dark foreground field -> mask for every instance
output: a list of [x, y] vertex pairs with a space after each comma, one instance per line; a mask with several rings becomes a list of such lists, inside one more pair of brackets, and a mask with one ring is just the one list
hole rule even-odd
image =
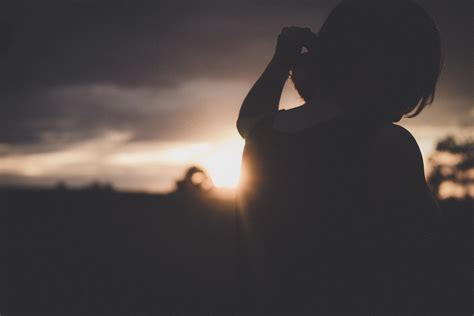
[[[109, 190], [24, 190], [2, 189], [0, 193], [0, 232], [2, 241], [1, 258], [1, 300], [0, 312], [17, 311], [134, 311], [157, 310], [228, 310], [234, 308], [237, 283], [235, 279], [236, 247], [237, 239], [233, 201], [200, 196], [172, 195], [155, 195], [120, 193]], [[471, 257], [472, 200], [442, 202], [446, 239], [443, 247], [447, 257], [441, 272], [447, 279], [446, 304], [464, 310], [469, 309], [471, 281], [470, 269]]]

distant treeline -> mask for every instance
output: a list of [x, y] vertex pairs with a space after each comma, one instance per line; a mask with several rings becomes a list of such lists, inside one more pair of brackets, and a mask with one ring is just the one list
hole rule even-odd
[[[2, 251], [1, 307], [3, 311], [45, 311], [61, 313], [67, 311], [121, 311], [168, 310], [172, 311], [229, 310], [236, 304], [236, 264], [239, 259], [236, 251], [238, 238], [233, 201], [213, 198], [208, 195], [184, 192], [165, 195], [119, 193], [112, 190], [43, 190], [1, 189], [0, 195], [1, 228], [4, 244]], [[447, 239], [443, 246], [446, 253], [445, 271], [440, 271], [448, 276], [446, 306], [457, 306], [462, 311], [470, 302], [470, 272], [472, 199], [441, 201]]]

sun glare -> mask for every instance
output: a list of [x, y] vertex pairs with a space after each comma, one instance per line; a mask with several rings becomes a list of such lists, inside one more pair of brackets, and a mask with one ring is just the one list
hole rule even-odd
[[[91, 179], [98, 178], [108, 180], [110, 175], [115, 173], [138, 176], [155, 177], [160, 180], [160, 190], [169, 190], [168, 186], [164, 184], [167, 180], [172, 186], [173, 181], [187, 168], [194, 165], [203, 168], [207, 173], [216, 187], [226, 189], [232, 189], [236, 187], [239, 181], [241, 160], [244, 142], [240, 137], [232, 136], [205, 143], [142, 142], [128, 143], [129, 135], [110, 134], [98, 139], [76, 145], [56, 152], [25, 155], [20, 154], [0, 157], [0, 172], [16, 174], [33, 178], [46, 176], [52, 179], [66, 179], [76, 177], [83, 179]], [[155, 180], [143, 181], [141, 188], [148, 190], [155, 190]], [[127, 187], [131, 181], [120, 183], [113, 180], [120, 180], [120, 176], [111, 180], [119, 187]], [[169, 170], [168, 174], [163, 170]], [[74, 183], [82, 183], [80, 180]], [[192, 180], [201, 181], [197, 178]]]
[[210, 150], [208, 154], [205, 155], [197, 162], [204, 167], [209, 174], [215, 186], [223, 188], [234, 188], [238, 185], [240, 172], [242, 152], [244, 145], [243, 140], [237, 139], [231, 141], [220, 143]]

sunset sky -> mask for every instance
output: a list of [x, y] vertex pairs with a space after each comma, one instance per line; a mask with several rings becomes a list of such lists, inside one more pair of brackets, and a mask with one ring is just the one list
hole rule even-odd
[[[332, 0], [276, 1], [106, 1], [84, 0], [54, 1], [7, 1], [0, 3], [0, 185], [52, 185], [61, 179], [70, 185], [84, 185], [95, 180], [111, 182], [117, 188], [127, 190], [165, 191], [173, 189], [174, 181], [183, 175], [185, 168], [195, 164], [205, 167], [217, 186], [232, 186], [237, 181], [243, 141], [237, 134], [235, 123], [242, 100], [272, 55], [276, 38], [282, 27], [289, 25], [307, 26], [316, 32], [337, 1]], [[472, 102], [472, 0], [424, 0], [419, 2], [435, 17], [443, 37], [446, 57], [442, 76], [434, 104], [418, 117], [400, 121], [416, 136], [425, 158], [431, 153], [436, 140], [448, 134], [465, 137], [473, 134], [474, 108]], [[285, 91], [282, 107], [288, 108], [302, 103], [289, 85]]]

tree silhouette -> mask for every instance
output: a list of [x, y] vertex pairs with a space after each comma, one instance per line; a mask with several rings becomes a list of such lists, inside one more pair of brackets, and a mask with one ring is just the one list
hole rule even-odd
[[470, 191], [474, 185], [474, 139], [469, 139], [462, 141], [456, 140], [453, 136], [449, 136], [437, 142], [436, 151], [429, 159], [430, 163], [432, 166], [432, 170], [428, 178], [428, 182], [432, 190], [436, 197], [441, 198], [440, 191], [442, 184], [449, 181], [459, 186], [463, 191], [465, 197], [469, 197], [472, 195]]
[[194, 196], [202, 194], [208, 192], [213, 186], [212, 182], [205, 170], [201, 168], [196, 166], [192, 166], [186, 170], [184, 177], [176, 182], [176, 191], [177, 193], [189, 196]]

